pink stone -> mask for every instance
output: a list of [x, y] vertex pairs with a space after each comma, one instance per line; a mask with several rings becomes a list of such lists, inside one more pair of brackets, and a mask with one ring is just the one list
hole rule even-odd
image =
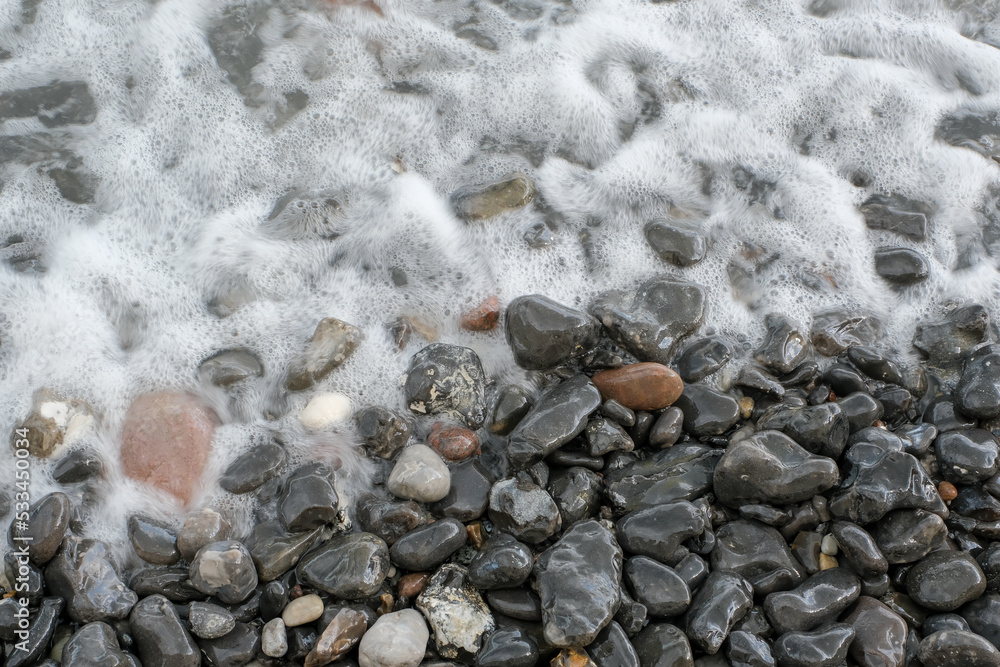
[[122, 434], [121, 462], [124, 473], [129, 477], [167, 492], [186, 505], [194, 494], [207, 462], [217, 418], [214, 411], [193, 396], [177, 392], [161, 391], [142, 395], [133, 402], [127, 414]]

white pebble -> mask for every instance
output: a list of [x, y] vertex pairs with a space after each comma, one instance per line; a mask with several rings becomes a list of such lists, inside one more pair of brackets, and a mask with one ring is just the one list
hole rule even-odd
[[423, 502], [435, 502], [445, 497], [450, 489], [450, 471], [436, 452], [426, 445], [414, 444], [403, 449], [396, 462], [386, 484], [389, 491], [398, 497]]
[[318, 394], [312, 397], [300, 414], [300, 420], [305, 427], [314, 430], [321, 430], [346, 419], [350, 416], [352, 409], [350, 399], [342, 394], [329, 392]]
[[323, 599], [319, 595], [313, 594], [309, 594], [298, 598], [289, 602], [282, 612], [281, 617], [286, 627], [293, 627], [302, 625], [314, 621], [322, 616], [324, 609]]
[[359, 645], [359, 667], [417, 667], [423, 659], [429, 637], [429, 630], [423, 617], [419, 612], [412, 609], [406, 609], [401, 611], [382, 615], [363, 636]]
[[838, 554], [839, 545], [835, 537], [831, 534], [827, 534], [822, 538], [821, 545], [821, 552], [828, 556], [834, 556]]
[[270, 657], [277, 658], [283, 657], [287, 652], [288, 648], [286, 632], [286, 627], [281, 617], [268, 621], [263, 627], [261, 635], [261, 651], [266, 655]]

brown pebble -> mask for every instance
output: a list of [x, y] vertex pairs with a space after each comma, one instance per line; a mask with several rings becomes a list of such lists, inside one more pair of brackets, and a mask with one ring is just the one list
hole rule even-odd
[[577, 648], [565, 648], [558, 653], [550, 662], [551, 667], [588, 667], [594, 665], [589, 656], [584, 650]]
[[947, 502], [953, 500], [957, 497], [957, 488], [951, 483], [947, 481], [942, 481], [938, 486], [938, 491], [941, 499]]
[[397, 584], [397, 592], [400, 598], [413, 599], [421, 593], [430, 576], [430, 573], [421, 572], [405, 574], [400, 578]]
[[290, 589], [289, 594], [289, 599], [294, 600], [303, 596], [306, 594], [301, 585], [297, 584]]
[[593, 375], [592, 380], [599, 391], [603, 400], [613, 399], [629, 409], [646, 411], [657, 410], [667, 407], [674, 403], [683, 391], [683, 382], [678, 374], [666, 366], [657, 363], [645, 362], [599, 371]]
[[839, 399], [838, 398], [837, 394], [832, 390], [831, 390], [828, 395], [827, 401], [830, 402], [835, 402]]
[[886, 429], [886, 426], [884, 422], [880, 420], [876, 420], [873, 424], [873, 426], [877, 428]]
[[377, 610], [377, 614], [380, 616], [389, 613], [393, 611], [394, 599], [390, 593], [385, 593], [380, 596], [381, 603]]
[[448, 425], [442, 422], [436, 422], [432, 427], [428, 440], [429, 446], [444, 459], [451, 462], [459, 462], [474, 456], [479, 455], [481, 451], [479, 439], [475, 432], [465, 427], [454, 425]]
[[745, 396], [739, 399], [738, 404], [741, 418], [745, 420], [750, 419], [753, 413], [754, 401], [751, 397]]
[[469, 539], [472, 544], [477, 550], [481, 550], [485, 540], [485, 538], [482, 524], [477, 522], [466, 526], [466, 528]]
[[496, 296], [490, 296], [472, 310], [463, 314], [461, 320], [461, 327], [466, 330], [480, 332], [493, 330], [496, 326], [500, 315], [499, 301]]
[[305, 658], [304, 667], [321, 667], [344, 656], [359, 642], [367, 627], [364, 615], [356, 610], [343, 608], [332, 620], [318, 639], [313, 649]]
[[839, 567], [838, 560], [834, 557], [833, 557], [821, 552], [819, 556], [819, 567], [820, 571]]

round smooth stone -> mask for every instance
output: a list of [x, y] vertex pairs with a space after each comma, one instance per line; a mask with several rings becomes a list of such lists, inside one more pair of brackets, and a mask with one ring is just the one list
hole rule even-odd
[[309, 594], [295, 599], [289, 602], [281, 614], [281, 618], [286, 627], [293, 627], [310, 623], [321, 617], [324, 610], [324, 604], [322, 599], [319, 595], [313, 594]]
[[417, 611], [409, 608], [381, 616], [362, 638], [359, 647], [359, 667], [417, 667], [423, 659], [429, 637], [429, 631], [423, 616]]
[[398, 497], [423, 502], [435, 502], [441, 500], [447, 495], [450, 488], [450, 472], [440, 456], [429, 447], [421, 444], [415, 444], [403, 449], [392, 470], [386, 484], [388, 490]]
[[348, 418], [352, 411], [350, 399], [343, 394], [328, 392], [318, 394], [312, 397], [299, 415], [301, 423], [311, 430], [321, 430], [329, 427]]
[[665, 408], [674, 403], [684, 390], [684, 385], [679, 375], [668, 367], [658, 363], [646, 362], [600, 371], [594, 374], [592, 381], [599, 391], [603, 400], [612, 399], [632, 410], [650, 411]]

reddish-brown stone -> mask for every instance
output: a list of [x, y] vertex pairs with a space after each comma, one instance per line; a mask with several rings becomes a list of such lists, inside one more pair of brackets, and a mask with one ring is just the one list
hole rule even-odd
[[436, 422], [432, 427], [428, 440], [429, 446], [444, 459], [453, 462], [458, 462], [479, 454], [481, 451], [479, 439], [475, 432], [467, 428], [453, 425], [447, 425], [441, 422]]
[[943, 481], [938, 484], [938, 489], [941, 499], [947, 502], [954, 500], [957, 496], [957, 489], [951, 482]]
[[412, 573], [401, 576], [397, 585], [397, 591], [400, 598], [415, 599], [422, 591], [431, 574], [424, 572]]
[[624, 366], [614, 369], [599, 371], [593, 375], [592, 380], [599, 391], [603, 400], [613, 399], [632, 410], [657, 410], [672, 405], [683, 392], [683, 382], [677, 373], [662, 364], [649, 362]]
[[499, 302], [497, 296], [490, 296], [474, 309], [462, 315], [461, 322], [461, 326], [464, 330], [481, 332], [493, 330], [497, 325], [500, 313]]
[[183, 504], [189, 503], [196, 491], [207, 461], [217, 420], [214, 412], [192, 395], [162, 391], [141, 395], [131, 406], [126, 416], [122, 434], [121, 461], [123, 472], [129, 477], [169, 493]]

